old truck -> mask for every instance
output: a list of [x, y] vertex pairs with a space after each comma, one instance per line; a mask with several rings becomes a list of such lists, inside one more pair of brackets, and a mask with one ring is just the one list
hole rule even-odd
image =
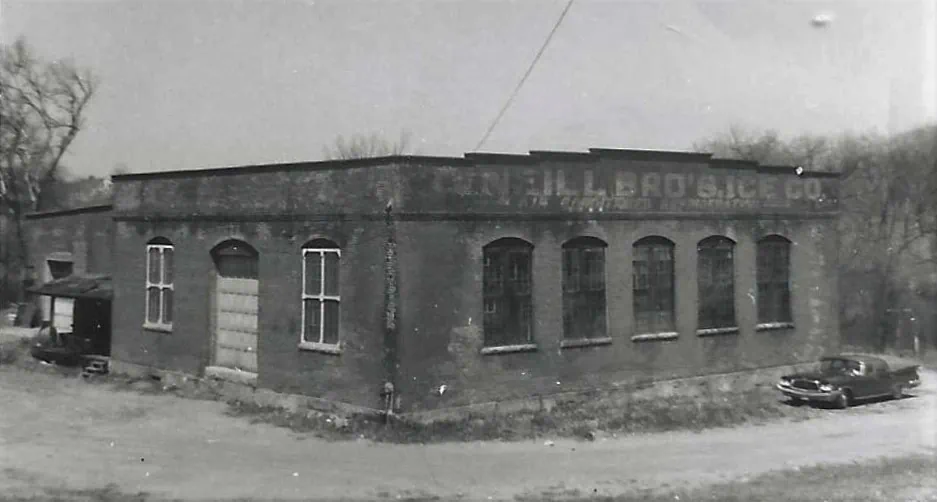
[[840, 408], [847, 408], [859, 400], [891, 396], [896, 399], [903, 397], [906, 390], [920, 385], [919, 365], [894, 358], [861, 354], [843, 354], [822, 358], [814, 371], [782, 376], [776, 386], [780, 392], [795, 402], [822, 402], [831, 403]]

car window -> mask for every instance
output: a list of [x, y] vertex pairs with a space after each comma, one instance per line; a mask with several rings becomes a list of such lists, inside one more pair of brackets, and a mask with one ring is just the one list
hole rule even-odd
[[843, 360], [839, 359], [826, 359], [821, 362], [821, 372], [842, 372], [845, 368]]

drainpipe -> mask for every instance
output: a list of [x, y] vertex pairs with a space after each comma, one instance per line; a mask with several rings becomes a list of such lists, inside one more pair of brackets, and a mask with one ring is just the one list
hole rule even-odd
[[398, 270], [397, 255], [396, 229], [393, 214], [393, 200], [387, 202], [385, 209], [385, 221], [384, 272], [384, 365], [386, 379], [381, 391], [381, 396], [383, 401], [385, 422], [389, 421], [397, 407], [399, 396], [395, 391], [398, 371], [398, 324], [397, 319], [398, 291], [397, 274]]

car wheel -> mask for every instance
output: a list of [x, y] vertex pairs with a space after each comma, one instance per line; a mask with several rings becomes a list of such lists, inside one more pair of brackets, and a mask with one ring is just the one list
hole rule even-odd
[[892, 395], [893, 399], [901, 399], [904, 395], [904, 390], [903, 386], [899, 385], [895, 385], [892, 391]]
[[852, 397], [849, 391], [845, 390], [840, 393], [835, 402], [837, 408], [842, 409], [846, 409], [851, 405]]

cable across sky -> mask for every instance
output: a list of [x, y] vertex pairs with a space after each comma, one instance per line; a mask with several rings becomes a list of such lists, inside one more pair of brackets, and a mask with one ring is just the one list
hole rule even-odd
[[575, 0], [569, 0], [561, 14], [536, 55], [527, 70], [498, 114], [492, 122], [483, 136], [474, 149], [479, 150], [483, 145], [508, 109], [537, 64], [554, 35], [562, 23]]

